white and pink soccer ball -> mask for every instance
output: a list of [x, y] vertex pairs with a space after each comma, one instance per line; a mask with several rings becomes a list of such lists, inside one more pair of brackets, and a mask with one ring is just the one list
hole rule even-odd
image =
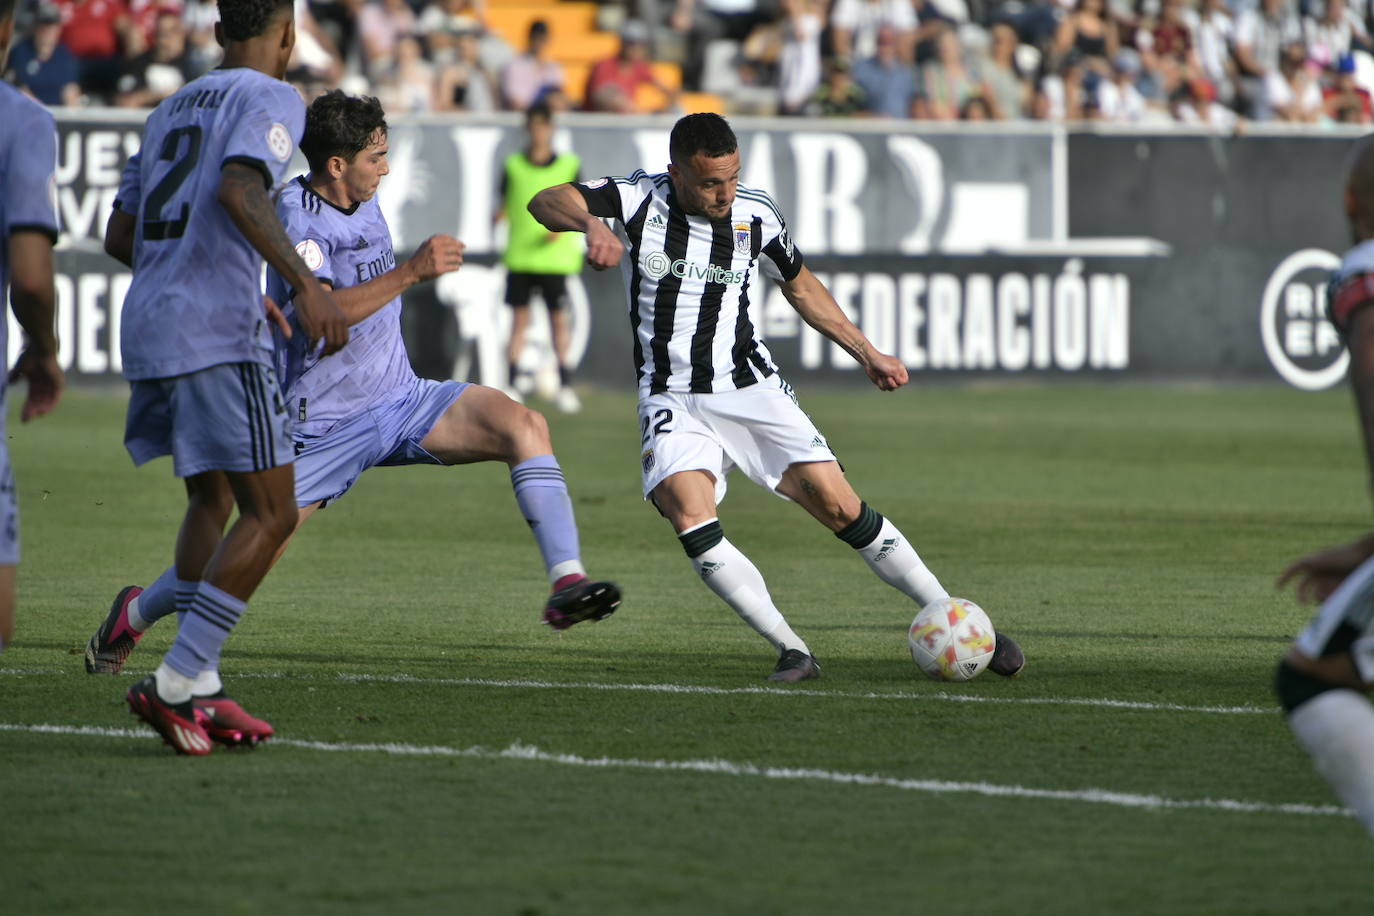
[[909, 645], [913, 659], [920, 670], [936, 680], [960, 682], [972, 680], [984, 671], [992, 658], [996, 642], [996, 634], [988, 615], [976, 604], [960, 597], [934, 600], [919, 612], [909, 628]]

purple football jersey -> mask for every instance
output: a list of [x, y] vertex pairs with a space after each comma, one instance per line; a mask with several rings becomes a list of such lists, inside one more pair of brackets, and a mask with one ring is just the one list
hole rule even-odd
[[[289, 303], [295, 293], [275, 271], [268, 270], [268, 293], [285, 309], [294, 329], [289, 341], [276, 332], [278, 374], [297, 430], [305, 435], [321, 435], [341, 420], [400, 397], [409, 391], [415, 376], [406, 353], [400, 322], [402, 304], [399, 296], [351, 328], [348, 344], [335, 354], [321, 358], [311, 350]], [[279, 198], [277, 208], [288, 235], [307, 266], [322, 281], [337, 289], [362, 285], [397, 266], [389, 229], [375, 197], [345, 210], [316, 193], [303, 175], [288, 183]]]
[[[8, 238], [16, 231], [32, 230], [47, 234], [56, 242], [58, 227], [55, 202], [54, 172], [56, 165], [57, 135], [53, 116], [39, 104], [7, 84], [0, 82], [0, 124], [6, 125], [0, 133], [0, 304], [5, 303], [9, 285]], [[0, 318], [0, 354], [6, 353], [8, 344], [8, 322]], [[0, 428], [3, 428], [3, 402], [0, 402]], [[0, 393], [5, 383], [0, 378]]]
[[304, 105], [295, 88], [249, 67], [213, 70], [162, 101], [147, 119], [142, 148], [124, 169], [116, 207], [137, 217], [133, 280], [122, 309], [121, 336], [124, 375], [131, 380], [166, 378], [233, 361], [272, 364], [271, 342], [264, 316], [261, 287], [262, 256], [245, 239], [217, 198], [223, 166], [233, 161], [259, 169], [268, 188], [281, 181], [304, 127]]

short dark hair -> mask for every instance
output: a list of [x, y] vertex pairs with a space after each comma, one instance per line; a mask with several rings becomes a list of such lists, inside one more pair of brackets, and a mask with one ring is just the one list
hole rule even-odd
[[293, 9], [293, 0], [218, 0], [221, 27], [225, 39], [231, 41], [245, 41], [259, 36], [264, 33], [275, 16], [284, 9], [291, 13]]
[[525, 121], [527, 125], [535, 120], [542, 120], [547, 122], [551, 122], [553, 118], [553, 113], [551, 108], [546, 101], [540, 99], [529, 106], [525, 114]]
[[677, 164], [684, 164], [695, 154], [702, 153], [708, 158], [717, 158], [731, 154], [738, 149], [737, 139], [729, 125], [720, 115], [712, 113], [698, 113], [685, 116], [676, 123], [671, 132], [669, 145], [670, 159]]
[[338, 89], [322, 94], [313, 101], [306, 111], [305, 126], [300, 146], [313, 172], [321, 173], [332, 156], [340, 156], [351, 163], [357, 154], [369, 146], [379, 131], [385, 136], [388, 130], [383, 109], [377, 98], [366, 96], [350, 96]]
[[17, 0], [0, 0], [0, 23], [9, 19], [14, 15], [17, 4]]

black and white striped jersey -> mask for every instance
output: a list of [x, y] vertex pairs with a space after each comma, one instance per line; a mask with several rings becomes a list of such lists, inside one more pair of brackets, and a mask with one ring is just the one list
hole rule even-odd
[[751, 306], [761, 306], [764, 296], [758, 280], [761, 266], [773, 277], [791, 281], [802, 268], [802, 256], [792, 243], [780, 210], [765, 192], [740, 185], [729, 218], [716, 219], [685, 213], [678, 205], [668, 174], [647, 174], [641, 170], [626, 177], [601, 178], [575, 184], [594, 216], [614, 219], [629, 252], [622, 262], [634, 339], [634, 359], [640, 395], [664, 392], [707, 393], [742, 389], [778, 371], [751, 318]]

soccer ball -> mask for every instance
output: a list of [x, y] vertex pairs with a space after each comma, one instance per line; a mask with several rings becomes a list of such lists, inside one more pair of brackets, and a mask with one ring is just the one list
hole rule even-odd
[[995, 647], [995, 632], [987, 614], [973, 602], [958, 597], [934, 600], [918, 613], [909, 629], [909, 645], [914, 662], [926, 675], [938, 680], [961, 682], [972, 680], [985, 670], [993, 655]]

